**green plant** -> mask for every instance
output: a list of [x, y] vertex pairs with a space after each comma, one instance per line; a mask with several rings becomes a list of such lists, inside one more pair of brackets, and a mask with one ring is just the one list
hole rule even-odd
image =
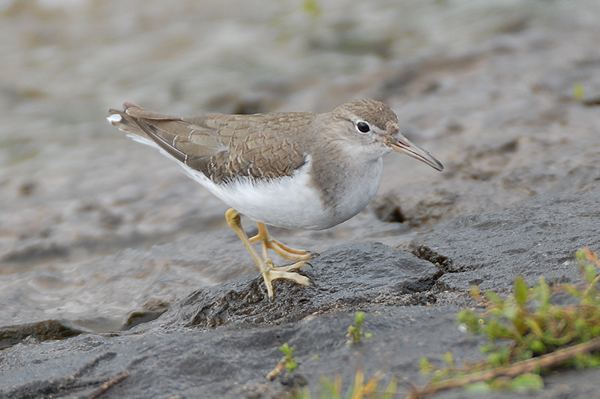
[[302, 6], [304, 12], [308, 14], [311, 18], [316, 19], [320, 17], [323, 13], [323, 11], [321, 7], [316, 0], [304, 0]]
[[360, 342], [363, 336], [367, 339], [373, 335], [370, 333], [364, 333], [361, 328], [361, 325], [365, 318], [364, 312], [355, 312], [355, 319], [354, 324], [348, 328], [348, 333], [345, 337], [351, 338], [347, 343], [351, 343], [355, 344]]
[[293, 357], [293, 355], [294, 347], [289, 347], [288, 343], [284, 343], [279, 349], [283, 352], [285, 356], [282, 360], [284, 362], [285, 366], [288, 371], [289, 372], [293, 371], [297, 366], [297, 362], [295, 357]]
[[[585, 249], [576, 253], [584, 279], [584, 285], [580, 287], [564, 284], [555, 288], [555, 292], [562, 291], [566, 292], [578, 300], [580, 304], [564, 306], [552, 305], [552, 291], [541, 276], [537, 285], [530, 290], [521, 276], [515, 279], [513, 294], [503, 301], [495, 292], [485, 292], [487, 312], [482, 316], [471, 310], [462, 310], [458, 316], [458, 322], [464, 324], [470, 332], [487, 337], [489, 344], [482, 349], [488, 356], [488, 361], [493, 366], [503, 366], [554, 351], [562, 347], [578, 344], [600, 336], [600, 293], [597, 289], [600, 264], [596, 265], [587, 259]], [[476, 299], [485, 302], [475, 286], [471, 292]], [[512, 342], [509, 347], [497, 344], [500, 339], [508, 339]], [[588, 249], [590, 260], [594, 259], [598, 262], [596, 254], [591, 254]], [[590, 366], [598, 365], [592, 362]]]
[[289, 372], [291, 372], [298, 366], [296, 358], [293, 355], [294, 347], [289, 347], [288, 343], [284, 343], [279, 349], [280, 351], [284, 353], [284, 357], [280, 360], [278, 364], [266, 377], [267, 379], [272, 380], [285, 368]]
[[582, 85], [581, 84], [577, 84], [573, 86], [572, 91], [572, 96], [574, 100], [578, 101], [582, 101], [585, 95], [585, 91]]
[[[496, 292], [488, 291], [482, 295], [477, 287], [472, 287], [471, 294], [477, 300], [484, 303], [487, 311], [483, 314], [467, 309], [458, 313], [458, 322], [473, 334], [484, 336], [488, 341], [487, 345], [481, 348], [487, 359], [473, 364], [466, 364], [462, 370], [456, 367], [450, 354], [444, 356], [448, 367], [437, 369], [425, 359], [420, 360], [422, 373], [433, 373], [430, 386], [412, 389], [411, 397], [416, 398], [442, 389], [472, 384], [479, 390], [483, 387], [481, 382], [485, 381], [488, 389], [500, 386], [518, 389], [535, 389], [544, 385], [539, 375], [545, 368], [560, 367], [600, 367], [600, 354], [594, 351], [600, 350], [600, 292], [598, 288], [600, 265], [598, 255], [585, 248], [575, 253], [585, 282], [578, 286], [564, 284], [551, 288], [542, 277], [536, 286], [529, 288], [521, 276], [515, 279], [513, 292], [505, 301]], [[572, 305], [556, 305], [552, 303], [553, 295], [558, 292], [568, 293], [577, 303]]]

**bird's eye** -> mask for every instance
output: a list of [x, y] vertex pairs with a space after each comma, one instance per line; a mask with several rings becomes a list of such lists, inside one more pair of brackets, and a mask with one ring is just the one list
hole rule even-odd
[[366, 133], [370, 131], [370, 127], [368, 123], [363, 121], [359, 121], [356, 125], [358, 130], [363, 133]]

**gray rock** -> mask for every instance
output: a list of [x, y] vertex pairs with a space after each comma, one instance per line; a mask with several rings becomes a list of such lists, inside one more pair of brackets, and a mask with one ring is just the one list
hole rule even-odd
[[430, 232], [418, 235], [411, 243], [414, 253], [439, 265], [444, 274], [439, 280], [439, 284], [449, 290], [467, 291], [473, 283], [485, 291], [489, 289], [507, 291], [511, 289], [514, 278], [518, 275], [523, 276], [529, 284], [535, 284], [540, 276], [544, 276], [548, 283], [575, 282], [581, 281], [581, 276], [573, 255], [579, 248], [588, 247], [594, 250], [600, 247], [600, 237], [597, 230], [600, 225], [600, 186], [592, 186], [577, 193], [533, 198], [496, 212], [462, 215]]
[[222, 325], [235, 325], [250, 326], [297, 321], [313, 313], [322, 313], [334, 310], [339, 311], [376, 304], [387, 305], [403, 305], [424, 303], [423, 296], [434, 284], [441, 273], [430, 263], [417, 258], [413, 255], [381, 244], [357, 243], [331, 249], [310, 261], [311, 267], [304, 268], [301, 272], [310, 278], [311, 286], [301, 286], [290, 281], [278, 281], [274, 283], [275, 301], [268, 300], [261, 276], [251, 279], [239, 279], [197, 291], [168, 311], [161, 320], [162, 324], [215, 328]]

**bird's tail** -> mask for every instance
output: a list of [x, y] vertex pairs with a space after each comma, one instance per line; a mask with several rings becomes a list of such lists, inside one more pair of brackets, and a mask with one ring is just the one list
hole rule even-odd
[[149, 138], [148, 137], [130, 115], [128, 115], [127, 110], [130, 108], [138, 108], [140, 107], [132, 103], [127, 103], [127, 102], [123, 104], [124, 109], [123, 111], [115, 109], [109, 109], [109, 115], [107, 119], [112, 125], [123, 131], [133, 135], [145, 138]]

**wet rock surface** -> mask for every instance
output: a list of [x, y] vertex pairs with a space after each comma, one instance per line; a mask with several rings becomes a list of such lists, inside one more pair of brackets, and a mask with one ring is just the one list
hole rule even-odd
[[[322, 376], [333, 377], [339, 374], [348, 384], [359, 369], [371, 376], [381, 370], [385, 381], [394, 378], [418, 384], [425, 383], [418, 369], [418, 360], [425, 355], [435, 364], [442, 365], [443, 352], [452, 351], [457, 362], [481, 358], [478, 348], [484, 341], [456, 329], [455, 319], [459, 306], [471, 305], [464, 286], [473, 274], [485, 280], [473, 282], [486, 289], [505, 290], [515, 274], [515, 265], [527, 265], [517, 272], [527, 277], [544, 276], [547, 280], [578, 281], [576, 265], [571, 260], [570, 243], [590, 242], [598, 245], [596, 233], [590, 226], [597, 225], [598, 187], [576, 195], [533, 198], [500, 211], [458, 218], [433, 232], [421, 234], [412, 241], [415, 248], [429, 248], [416, 251], [437, 264], [420, 259], [409, 253], [380, 244], [353, 244], [334, 248], [315, 258], [305, 272], [313, 284], [307, 288], [284, 282], [275, 285], [276, 301], [270, 302], [259, 278], [240, 278], [198, 291], [174, 305], [158, 319], [120, 333], [79, 335], [69, 339], [41, 342], [31, 337], [2, 351], [0, 393], [7, 398], [36, 397], [83, 397], [91, 395], [108, 382], [118, 379], [119, 383], [104, 393], [105, 397], [124, 397], [141, 398], [151, 396], [246, 398], [282, 397], [294, 387], [317, 380]], [[545, 376], [546, 389], [528, 395], [533, 398], [586, 397], [600, 388], [600, 370], [582, 370]], [[541, 246], [528, 246], [526, 251], [515, 251], [495, 233], [480, 234], [477, 226], [499, 220], [507, 232], [510, 226], [535, 232], [535, 225], [544, 229], [544, 234], [532, 234], [530, 239], [559, 236], [564, 248], [552, 240], [541, 241]], [[292, 378], [283, 373], [271, 381], [265, 378], [282, 356], [277, 347], [285, 343], [295, 347], [299, 365]], [[345, 330], [353, 321], [353, 311], [360, 309], [368, 315], [362, 329], [374, 335], [357, 345], [346, 344]], [[477, 394], [487, 398], [518, 398], [520, 393], [504, 393]], [[459, 392], [444, 392], [440, 397], [459, 398], [467, 394]], [[556, 209], [566, 203], [564, 214]], [[471, 250], [461, 249], [457, 241]]]
[[[0, 5], [0, 70], [0, 347], [0, 397], [168, 397], [279, 398], [292, 387], [306, 383], [317, 398], [320, 377], [342, 376], [347, 387], [357, 370], [423, 385], [417, 361], [424, 356], [441, 366], [443, 353], [452, 351], [457, 362], [480, 359], [478, 339], [460, 332], [454, 324], [459, 308], [476, 306], [467, 294], [471, 283], [506, 294], [518, 273], [532, 285], [542, 275], [551, 283], [579, 281], [573, 253], [584, 245], [598, 252], [600, 162], [599, 75], [600, 7], [597, 1], [435, 2], [409, 1], [317, 2], [323, 9], [295, 9], [293, 3], [173, 1], [166, 8], [163, 2], [71, 2], [53, 1], [7, 1]], [[321, 253], [303, 273], [312, 280], [309, 288], [275, 281], [275, 302], [268, 300], [252, 259], [222, 217], [227, 207], [185, 176], [170, 161], [124, 137], [104, 122], [105, 110], [130, 100], [165, 114], [192, 115], [197, 112], [330, 111], [342, 102], [364, 96], [386, 101], [398, 115], [403, 133], [441, 160], [446, 168], [440, 175], [415, 161], [395, 154], [386, 158], [383, 183], [373, 204], [351, 220], [322, 233], [271, 229], [274, 236], [293, 246]], [[598, 369], [547, 374], [544, 389], [529, 395], [534, 398], [589, 398], [600, 390]], [[281, 374], [271, 382], [265, 377], [279, 362], [283, 342], [295, 347], [300, 366], [291, 377]], [[364, 330], [374, 335], [359, 345], [347, 345], [345, 335], [357, 309], [366, 312]], [[518, 398], [522, 393], [468, 393], [458, 390], [437, 395], [446, 398]], [[251, 235], [256, 227], [243, 220]]]
[[[56, 397], [84, 397], [104, 383], [127, 372], [129, 376], [105, 393], [105, 397], [213, 397], [234, 398], [283, 396], [290, 381], [280, 376], [269, 382], [265, 376], [276, 366], [282, 355], [277, 348], [286, 342], [295, 347], [299, 365], [298, 374], [310, 382], [324, 375], [331, 377], [340, 374], [348, 384], [359, 368], [369, 375], [384, 369], [388, 377], [395, 373], [418, 378], [418, 359], [425, 354], [431, 356], [433, 361], [440, 360], [444, 348], [461, 352], [461, 358], [472, 359], [476, 354], [477, 340], [459, 333], [452, 325], [456, 307], [427, 308], [369, 307], [369, 322], [364, 324], [365, 331], [373, 333], [373, 337], [358, 345], [347, 345], [345, 335], [347, 328], [353, 321], [353, 314], [346, 312], [334, 315], [310, 316], [297, 323], [286, 323], [275, 326], [256, 326], [250, 329], [222, 327], [213, 330], [183, 329], [167, 332], [156, 329], [140, 334], [123, 334], [115, 336], [88, 335], [54, 343], [50, 346], [31, 342], [25, 342], [6, 350], [6, 359], [2, 367], [3, 377], [0, 381], [0, 392], [6, 397], [40, 397], [51, 393]], [[432, 341], [424, 338], [424, 331], [440, 331], [439, 339]]]
[[581, 282], [581, 276], [573, 255], [577, 249], [585, 247], [595, 248], [600, 247], [600, 237], [597, 230], [600, 225], [600, 186], [566, 195], [555, 195], [527, 200], [497, 212], [462, 215], [446, 224], [437, 226], [434, 231], [418, 235], [411, 243], [413, 250], [418, 256], [440, 263], [444, 274], [437, 282], [447, 289], [465, 291], [472, 285], [477, 285], [483, 290], [491, 289], [509, 292], [516, 275], [522, 275], [530, 285], [537, 283], [539, 277], [543, 276], [549, 284]]
[[427, 303], [427, 297], [441, 272], [430, 263], [417, 258], [413, 255], [381, 244], [356, 244], [339, 247], [329, 250], [310, 261], [311, 267], [304, 268], [301, 273], [310, 278], [311, 286], [301, 286], [290, 281], [278, 281], [274, 283], [275, 301], [269, 300], [261, 276], [250, 280], [230, 281], [226, 284], [203, 289], [191, 295], [164, 315], [161, 323], [178, 324], [203, 328], [213, 328], [223, 325], [238, 325], [246, 327], [263, 324], [277, 324], [285, 322], [296, 322], [309, 315], [364, 307], [375, 304], [396, 306]]

